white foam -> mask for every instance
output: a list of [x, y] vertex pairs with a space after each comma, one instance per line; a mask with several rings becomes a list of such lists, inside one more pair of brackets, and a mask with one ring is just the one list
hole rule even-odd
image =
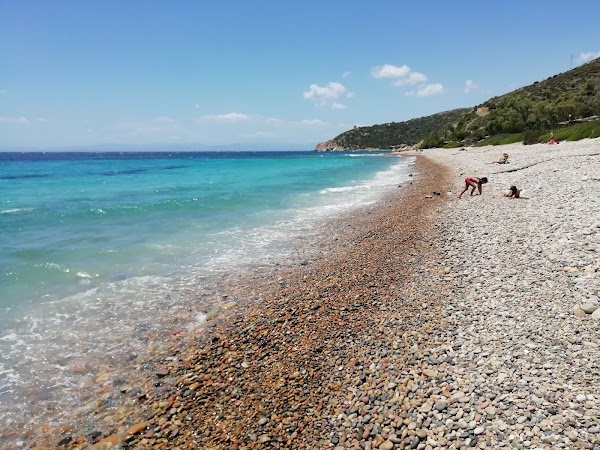
[[[94, 277], [86, 272], [77, 272], [76, 275], [81, 278], [85, 278], [90, 279]], [[99, 274], [94, 275], [97, 277], [98, 275]]]
[[350, 192], [355, 190], [360, 189], [368, 188], [368, 186], [347, 186], [343, 187], [333, 187], [324, 189], [318, 192], [321, 194], [333, 193], [340, 192]]
[[12, 214], [20, 212], [24, 212], [31, 211], [34, 209], [32, 208], [16, 208], [12, 209], [9, 209], [0, 211], [0, 214]]

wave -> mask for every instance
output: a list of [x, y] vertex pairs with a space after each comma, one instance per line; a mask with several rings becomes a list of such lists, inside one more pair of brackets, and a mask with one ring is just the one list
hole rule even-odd
[[321, 194], [335, 193], [346, 192], [350, 192], [359, 189], [367, 189], [370, 187], [366, 186], [347, 186], [343, 187], [333, 187], [324, 189], [318, 192]]
[[12, 209], [2, 210], [1, 209], [0, 214], [12, 214], [22, 212], [32, 211], [35, 208], [16, 208]]

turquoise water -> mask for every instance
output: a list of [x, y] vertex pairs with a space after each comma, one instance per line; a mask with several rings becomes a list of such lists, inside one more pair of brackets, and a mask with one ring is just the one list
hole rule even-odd
[[373, 202], [407, 178], [412, 160], [369, 154], [296, 152], [224, 153], [0, 153], [0, 405], [0, 428], [26, 426], [48, 417], [40, 417], [40, 401], [52, 406], [45, 410], [70, 409], [78, 402], [98, 370], [108, 370], [123, 353], [144, 354], [148, 349], [148, 338], [140, 335], [140, 330], [161, 330], [173, 326], [173, 317], [178, 318], [177, 326], [196, 327], [203, 323], [207, 306], [215, 303], [233, 275], [283, 262], [299, 239], [309, 237], [320, 222]]

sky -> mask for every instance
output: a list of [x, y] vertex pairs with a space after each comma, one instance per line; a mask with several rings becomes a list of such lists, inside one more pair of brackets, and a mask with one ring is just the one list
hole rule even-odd
[[553, 0], [454, 1], [260, 0], [184, 0], [162, 1], [136, 0], [0, 0], [0, 149], [88, 147], [106, 145], [165, 147], [187, 144], [208, 146], [245, 145], [250, 149], [271, 146], [312, 149], [319, 142], [328, 140], [353, 127], [402, 121], [460, 107], [472, 107], [494, 97], [570, 69], [600, 55], [599, 0], [580, 0], [568, 4]]

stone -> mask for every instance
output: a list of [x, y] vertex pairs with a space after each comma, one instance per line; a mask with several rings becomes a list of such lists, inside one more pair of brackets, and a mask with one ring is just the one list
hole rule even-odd
[[579, 306], [581, 310], [582, 310], [587, 314], [591, 314], [597, 310], [598, 309], [599, 309], [598, 305], [591, 303], [584, 303], [586, 304], [582, 304]]
[[148, 423], [144, 422], [140, 422], [140, 423], [134, 425], [127, 429], [126, 434], [133, 435], [137, 434], [146, 429]]

